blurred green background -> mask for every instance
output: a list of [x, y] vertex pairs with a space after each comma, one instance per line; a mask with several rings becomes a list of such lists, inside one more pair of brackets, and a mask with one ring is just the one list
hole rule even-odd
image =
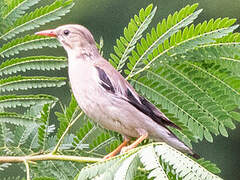
[[[40, 29], [53, 28], [59, 25], [73, 23], [81, 24], [90, 29], [94, 36], [96, 41], [99, 42], [100, 37], [102, 36], [104, 40], [104, 54], [105, 58], [109, 58], [109, 54], [113, 51], [113, 45], [115, 45], [115, 39], [122, 35], [123, 29], [128, 23], [131, 17], [139, 12], [140, 8], [144, 8], [151, 3], [152, 3], [158, 7], [156, 15], [153, 21], [152, 26], [158, 23], [163, 17], [167, 17], [169, 13], [174, 13], [175, 11], [180, 9], [188, 4], [199, 3], [199, 8], [203, 8], [203, 11], [195, 22], [196, 23], [213, 18], [224, 17], [237, 18], [237, 23], [240, 23], [240, 0], [203, 0], [199, 1], [193, 0], [117, 0], [75, 0], [75, 5], [71, 12], [60, 20], [54, 23], [48, 24]], [[221, 175], [224, 179], [239, 180], [240, 178], [240, 157], [239, 153], [240, 143], [240, 127], [237, 123], [237, 129], [233, 131], [229, 131], [229, 137], [227, 138], [219, 136], [214, 138], [214, 143], [208, 143], [205, 141], [194, 145], [194, 150], [199, 153], [202, 157], [215, 163], [220, 167], [222, 171]], [[46, 49], [40, 52], [49, 55], [66, 55], [62, 48], [58, 48], [50, 51]], [[57, 96], [61, 98], [63, 94], [67, 98], [66, 93], [66, 87], [61, 89], [63, 90], [57, 92]], [[66, 70], [61, 72], [62, 73], [67, 76]], [[48, 1], [42, 2], [43, 4]]]

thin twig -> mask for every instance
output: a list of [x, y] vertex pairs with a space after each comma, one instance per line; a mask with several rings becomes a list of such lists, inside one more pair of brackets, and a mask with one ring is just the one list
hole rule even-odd
[[23, 159], [24, 165], [25, 163], [27, 177], [27, 180], [30, 180], [30, 172], [29, 165], [26, 159]]
[[63, 113], [65, 110], [64, 106], [60, 100], [58, 102]]
[[52, 150], [52, 154], [55, 154], [58, 150], [59, 147], [65, 136], [68, 132], [69, 130], [73, 125], [83, 114], [83, 112], [81, 112], [74, 120], [69, 123], [69, 124], [60, 138], [53, 151]]
[[16, 163], [21, 162], [25, 163], [26, 168], [29, 167], [26, 163], [28, 164], [28, 162], [33, 161], [31, 162], [38, 161], [43, 161], [54, 160], [67, 161], [71, 161], [85, 163], [93, 163], [98, 162], [102, 160], [102, 158], [99, 158], [83, 157], [76, 156], [62, 155], [44, 154], [43, 155], [27, 156], [0, 156], [0, 163]]

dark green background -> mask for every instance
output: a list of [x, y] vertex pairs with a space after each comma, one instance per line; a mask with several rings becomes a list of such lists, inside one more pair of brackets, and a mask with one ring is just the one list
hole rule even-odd
[[[141, 7], [145, 8], [148, 4], [152, 3], [158, 7], [156, 15], [152, 24], [153, 25], [160, 21], [163, 17], [167, 17], [169, 13], [173, 13], [188, 4], [192, 4], [198, 2], [200, 8], [203, 8], [203, 11], [195, 22], [196, 23], [211, 19], [211, 18], [226, 17], [237, 18], [239, 24], [240, 8], [240, 0], [203, 0], [199, 1], [187, 0], [126, 0], [78, 0], [70, 13], [55, 23], [48, 24], [40, 29], [53, 28], [59, 25], [73, 23], [81, 24], [89, 28], [98, 43], [101, 35], [104, 40], [104, 54], [105, 58], [109, 58], [109, 53], [113, 51], [113, 45], [115, 45], [115, 39], [122, 35], [123, 29], [128, 23], [131, 17], [138, 12]], [[239, 153], [240, 143], [240, 134], [239, 123], [237, 129], [233, 131], [229, 131], [229, 138], [219, 136], [214, 138], [214, 143], [209, 143], [205, 141], [194, 145], [194, 150], [206, 159], [210, 160], [218, 165], [222, 171], [221, 176], [225, 179], [237, 180], [240, 179], [240, 157]], [[62, 48], [57, 49], [52, 49], [49, 51], [44, 50], [44, 54], [53, 55], [66, 55]], [[65, 90], [59, 91], [58, 96], [62, 96]], [[67, 75], [66, 71], [61, 74]]]

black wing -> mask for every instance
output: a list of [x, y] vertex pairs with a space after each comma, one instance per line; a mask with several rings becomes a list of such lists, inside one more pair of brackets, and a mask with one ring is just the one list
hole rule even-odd
[[97, 66], [95, 66], [98, 72], [99, 77], [101, 81], [101, 86], [108, 91], [112, 92], [110, 93], [115, 93], [115, 90], [110, 80], [104, 70]]
[[137, 100], [129, 89], [127, 89], [126, 93], [127, 99], [128, 97], [128, 102], [131, 104], [140, 111], [147, 115], [148, 116], [153, 120], [159, 124], [165, 126], [171, 126], [178, 129], [182, 129], [168, 119], [165, 115], [160, 112], [156, 107], [143, 97], [139, 96], [140, 103], [138, 100]]

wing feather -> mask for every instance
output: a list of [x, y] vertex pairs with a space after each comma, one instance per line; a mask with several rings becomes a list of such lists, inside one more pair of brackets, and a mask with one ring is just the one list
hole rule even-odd
[[113, 86], [109, 78], [105, 72], [104, 70], [97, 66], [95, 66], [98, 72], [99, 79], [101, 80], [101, 83], [100, 83], [102, 87], [108, 91], [112, 92], [110, 93], [115, 93], [114, 87]]
[[95, 67], [96, 67], [98, 71], [99, 77], [100, 78], [102, 83], [101, 84], [108, 92], [113, 93], [129, 103], [130, 104], [149, 117], [154, 121], [160, 125], [164, 126], [170, 126], [178, 129], [182, 129], [181, 128], [168, 119], [156, 106], [143, 97], [139, 96], [137, 92], [134, 89], [123, 77], [118, 71], [116, 71], [110, 63], [103, 59], [102, 60], [97, 62]]
[[151, 118], [153, 120], [159, 124], [165, 126], [170, 126], [178, 129], [182, 129], [181, 128], [172, 122], [161, 112], [151, 103], [143, 97], [139, 96], [140, 103], [133, 95], [132, 93], [128, 88], [126, 94], [127, 96], [128, 102], [140, 111]]

